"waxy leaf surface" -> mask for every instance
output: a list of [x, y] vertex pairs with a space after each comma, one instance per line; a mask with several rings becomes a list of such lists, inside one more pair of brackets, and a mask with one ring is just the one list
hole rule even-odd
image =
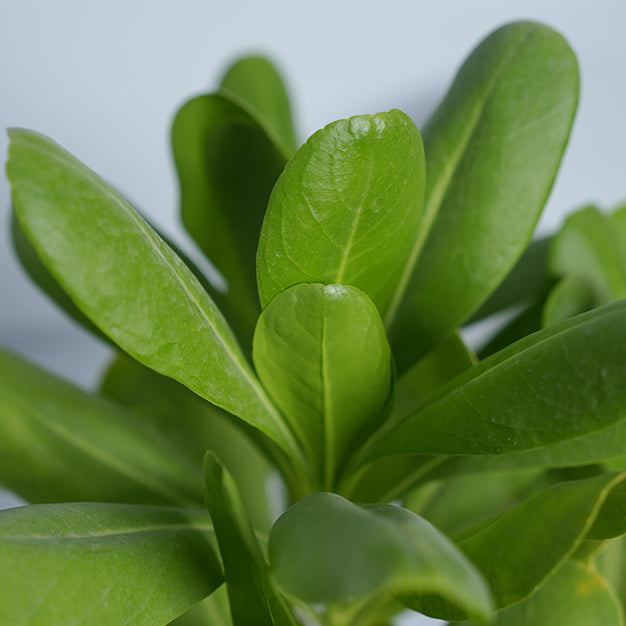
[[158, 435], [149, 427], [120, 406], [104, 399], [88, 394], [8, 352], [0, 350], [0, 482], [31, 502], [96, 500], [106, 502], [118, 502], [202, 506], [202, 480], [198, 471], [183, 455], [180, 449]]
[[3, 510], [0, 516], [0, 623], [15, 626], [70, 624], [154, 626], [165, 625], [216, 589], [223, 581], [222, 571], [214, 548], [214, 538], [208, 516], [177, 509], [114, 504], [76, 503], [72, 504], [36, 505]]
[[624, 347], [626, 343], [626, 300], [603, 307], [543, 330], [521, 340], [488, 358], [451, 381], [435, 399], [381, 436], [369, 452], [370, 459], [389, 454], [407, 453], [428, 454], [498, 454], [541, 447], [577, 437], [620, 422], [626, 415], [626, 363]]
[[212, 452], [207, 452], [204, 462], [205, 490], [207, 504], [214, 528], [223, 564], [234, 626], [264, 625], [271, 626], [297, 626], [284, 599], [274, 587], [269, 575], [269, 568], [261, 549], [232, 477], [223, 467]]
[[14, 129], [10, 131], [11, 145], [7, 170], [12, 185], [14, 209], [22, 227], [48, 269], [81, 310], [118, 345], [143, 364], [182, 383], [204, 398], [231, 412], [259, 429], [295, 458], [299, 455], [293, 438], [247, 363], [231, 330], [218, 309], [189, 269], [122, 197], [83, 164], [53, 141], [33, 131]]
[[383, 314], [389, 304], [419, 227], [424, 191], [424, 157], [420, 134], [410, 118], [400, 111], [394, 110], [387, 113], [360, 116], [334, 122], [310, 137], [289, 162], [277, 182], [270, 199], [260, 238], [257, 273], [260, 299], [263, 307], [277, 294], [298, 283], [348, 284], [359, 288], [369, 296]]
[[392, 384], [391, 357], [380, 315], [371, 300], [357, 288], [338, 285], [302, 284], [293, 287], [277, 296], [262, 313], [255, 332], [253, 348], [254, 361], [259, 377], [315, 462], [319, 463], [321, 484], [331, 489], [341, 464], [359, 441], [378, 426], [386, 416], [385, 407], [388, 403]]
[[423, 225], [385, 321], [400, 373], [408, 367], [453, 329], [465, 322], [506, 276], [526, 247], [549, 193], [567, 142], [578, 99], [578, 71], [574, 54], [561, 36], [543, 25], [521, 22], [502, 27], [480, 44], [462, 66], [446, 97], [423, 129], [427, 166], [427, 185]]
[[271, 531], [268, 546], [272, 569], [280, 586], [306, 602], [335, 603], [362, 597], [395, 596], [410, 607], [415, 595], [422, 593], [436, 594], [463, 610], [480, 618], [486, 618], [491, 610], [491, 601], [488, 589], [478, 573], [452, 543], [425, 520], [400, 507], [382, 504], [358, 506], [335, 494], [318, 493], [298, 502], [278, 519]]

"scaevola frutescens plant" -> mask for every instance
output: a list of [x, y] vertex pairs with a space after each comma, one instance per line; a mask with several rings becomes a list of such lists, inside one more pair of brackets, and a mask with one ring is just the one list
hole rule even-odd
[[[53, 141], [33, 131], [12, 128], [8, 166], [14, 213], [12, 232], [17, 254], [30, 276], [78, 322], [119, 350], [96, 392], [86, 393], [6, 351], [0, 352], [0, 482], [33, 504], [0, 512], [0, 624], [194, 625], [386, 625], [405, 608], [450, 621], [520, 625], [614, 626], [623, 623], [626, 486], [626, 302], [626, 209], [609, 214], [590, 206], [573, 215], [556, 236], [529, 243], [566, 146], [579, 97], [575, 56], [561, 36], [545, 26], [526, 22], [504, 26], [481, 43], [463, 64], [447, 95], [420, 132], [408, 116], [397, 110], [332, 122], [298, 148], [285, 89], [275, 69], [263, 58], [244, 58], [229, 68], [217, 92], [192, 99], [178, 111], [171, 131], [184, 226], [225, 279], [219, 289], [107, 183]], [[459, 328], [507, 310], [509, 319], [475, 355], [464, 343]]]

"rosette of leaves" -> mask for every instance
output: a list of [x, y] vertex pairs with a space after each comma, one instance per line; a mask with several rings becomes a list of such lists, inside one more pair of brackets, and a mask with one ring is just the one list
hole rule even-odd
[[[7, 352], [0, 354], [0, 481], [33, 504], [0, 513], [0, 622], [14, 624], [261, 624], [385, 625], [406, 608], [444, 619], [503, 624], [622, 624], [622, 536], [626, 531], [624, 473], [626, 413], [626, 306], [623, 300], [623, 239], [616, 228], [581, 223], [611, 219], [623, 226], [623, 214], [573, 217], [554, 241], [528, 245], [565, 150], [579, 95], [576, 58], [562, 37], [545, 26], [524, 22], [502, 27], [482, 42], [462, 65], [448, 93], [421, 132], [398, 110], [332, 122], [297, 149], [286, 91], [273, 65], [261, 58], [243, 58], [228, 70], [217, 93], [196, 97], [180, 108], [171, 130], [185, 227], [226, 280], [216, 287], [116, 191], [52, 140], [30, 130], [12, 129], [8, 168], [14, 211], [13, 236], [18, 255], [31, 277], [79, 323], [119, 349], [96, 392], [88, 394]], [[518, 332], [481, 361], [466, 347], [457, 330], [469, 322], [511, 305], [538, 301], [545, 307], [546, 326]], [[584, 285], [590, 296], [581, 306], [567, 280]], [[580, 245], [593, 263], [581, 260]]]

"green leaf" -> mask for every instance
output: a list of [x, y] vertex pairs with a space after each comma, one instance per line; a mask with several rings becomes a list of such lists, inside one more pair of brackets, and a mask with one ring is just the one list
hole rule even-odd
[[297, 142], [287, 90], [278, 71], [268, 59], [257, 56], [248, 56], [240, 59], [231, 65], [222, 79], [220, 93], [228, 97], [247, 111], [258, 121], [277, 146], [281, 146], [283, 153], [289, 154], [294, 152], [297, 147]]
[[224, 95], [215, 94], [196, 97], [188, 102], [177, 112], [172, 128], [172, 147], [180, 184], [182, 220], [187, 230], [229, 283], [226, 295], [215, 290], [211, 293], [222, 309], [226, 312], [245, 344], [249, 344], [257, 317], [260, 311], [256, 289], [256, 253], [261, 225], [271, 190], [289, 155], [283, 154], [267, 135], [264, 128], [242, 107]]
[[498, 287], [472, 316], [467, 323], [473, 323], [516, 305], [539, 299], [548, 291], [554, 281], [548, 274], [548, 265], [549, 251], [554, 237], [546, 237], [539, 239], [533, 240], [510, 272]]
[[409, 453], [424, 454], [497, 454], [542, 447], [589, 433], [619, 422], [626, 416], [626, 365], [623, 346], [626, 342], [626, 300], [603, 307], [543, 330], [519, 341], [468, 370], [449, 383], [436, 398], [374, 441], [366, 458], [370, 460], [389, 454]]
[[619, 487], [624, 478], [624, 474], [604, 474], [592, 478], [558, 484], [541, 492], [498, 518], [485, 529], [459, 543], [460, 549], [467, 555], [483, 574], [490, 585], [497, 608], [507, 607], [527, 597], [552, 572], [556, 570], [586, 537], [610, 491]]
[[172, 622], [172, 626], [232, 626], [232, 620], [230, 614], [230, 610], [226, 585], [222, 585], [216, 591], [199, 603], [192, 606], [188, 611]]
[[446, 97], [424, 128], [424, 143], [427, 156], [427, 186], [423, 225], [393, 299], [393, 304], [384, 318], [399, 370], [403, 371], [452, 330], [465, 322], [507, 275], [527, 245], [550, 190], [566, 145], [578, 101], [578, 72], [575, 56], [564, 39], [546, 26], [521, 21], [498, 29], [477, 47], [461, 68]]
[[561, 230], [555, 238], [550, 254], [550, 268], [555, 276], [574, 276], [584, 279], [593, 291], [593, 298], [596, 305], [606, 304], [612, 301], [626, 297], [626, 264], [623, 259], [623, 244], [615, 233], [614, 220], [600, 212], [597, 208], [589, 206], [569, 216]]
[[401, 111], [393, 110], [387, 113], [360, 116], [334, 122], [310, 137], [289, 162], [272, 192], [259, 243], [257, 276], [261, 303], [264, 308], [275, 295], [296, 284], [310, 282], [352, 285], [367, 293], [383, 315], [389, 304], [419, 228], [424, 190], [424, 159], [421, 138], [413, 122]]
[[336, 285], [300, 284], [278, 295], [262, 313], [254, 335], [253, 352], [254, 361], [259, 377], [287, 419], [314, 461], [319, 462], [320, 484], [332, 489], [338, 472], [349, 453], [384, 420], [391, 393], [392, 377], [390, 351], [380, 316], [375, 306], [364, 293], [353, 287]]
[[568, 562], [544, 583], [530, 598], [497, 614], [491, 623], [492, 626], [526, 626], [530, 625], [555, 626], [624, 626], [624, 612], [614, 591], [603, 577], [595, 571], [576, 562]]
[[166, 624], [216, 589], [224, 579], [213, 547], [214, 539], [207, 516], [177, 509], [111, 504], [77, 503], [73, 504], [38, 505], [2, 510], [0, 516], [0, 622], [14, 626], [31, 626], [35, 624], [89, 624], [95, 626], [118, 624], [157, 626]]
[[269, 569], [233, 480], [230, 475], [211, 452], [207, 452], [204, 462], [204, 470], [207, 506], [212, 519], [225, 573], [232, 616], [234, 626], [264, 625], [271, 626], [295, 626], [296, 623], [284, 599], [274, 587], [269, 575]]
[[547, 297], [542, 313], [542, 326], [547, 327], [589, 310], [598, 302], [594, 296], [593, 289], [587, 280], [577, 275], [568, 275], [557, 283]]
[[278, 582], [283, 588], [306, 602], [332, 604], [368, 596], [373, 600], [378, 596], [397, 596], [409, 607], [418, 593], [435, 593], [480, 619], [485, 619], [491, 611], [490, 594], [481, 577], [454, 545], [425, 520], [406, 510], [392, 505], [355, 505], [334, 493], [318, 493], [299, 501], [278, 519], [271, 531], [268, 546], [272, 569]]
[[198, 471], [181, 453], [179, 449], [118, 405], [82, 391], [10, 353], [0, 349], [0, 482], [31, 502], [91, 500], [196, 506], [202, 504], [202, 481]]
[[184, 384], [200, 396], [233, 413], [262, 431], [296, 460], [300, 456], [292, 435], [251, 370], [224, 318], [188, 268], [121, 196], [84, 165], [51, 140], [33, 131], [13, 129], [7, 171], [12, 184], [14, 208], [22, 227], [48, 269], [81, 310], [118, 345], [143, 364]]
[[118, 355], [109, 366], [101, 387], [102, 393], [127, 407], [150, 428], [155, 430], [167, 441], [175, 442], [178, 448], [185, 451], [187, 459], [196, 467], [201, 467], [206, 450], [210, 449], [218, 454], [234, 477], [245, 504], [257, 528], [269, 532], [271, 516], [267, 499], [267, 487], [272, 468], [268, 460], [233, 421], [232, 416], [205, 401], [174, 380], [162, 376], [124, 355]]

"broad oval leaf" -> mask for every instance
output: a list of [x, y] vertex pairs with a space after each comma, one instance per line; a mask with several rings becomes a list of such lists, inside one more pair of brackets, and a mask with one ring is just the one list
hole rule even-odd
[[204, 460], [205, 492], [208, 509], [212, 519], [223, 564], [230, 603], [231, 613], [234, 626], [264, 625], [269, 626], [296, 626], [296, 622], [284, 598], [275, 587], [269, 575], [269, 568], [261, 549], [232, 477], [211, 452], [207, 452]]
[[603, 577], [597, 572], [577, 562], [573, 561], [565, 564], [539, 588], [537, 592], [528, 599], [497, 614], [490, 624], [494, 626], [564, 625], [571, 626], [624, 626], [624, 612], [614, 591]]
[[277, 294], [298, 283], [348, 284], [359, 288], [369, 296], [384, 315], [418, 231], [424, 192], [424, 157], [420, 134], [410, 118], [400, 111], [393, 110], [387, 113], [359, 116], [332, 123], [310, 137], [289, 162], [273, 190], [261, 232], [257, 263], [257, 274], [260, 298], [263, 308]]
[[271, 191], [290, 153], [284, 153], [271, 141], [262, 125], [230, 97], [223, 94], [215, 94], [196, 97], [184, 104], [177, 113], [172, 126], [172, 146], [181, 191], [181, 213], [185, 227], [205, 254], [215, 265], [227, 282], [227, 294], [213, 289], [212, 295], [228, 316], [245, 344], [249, 344], [260, 309], [256, 289], [256, 253], [261, 226]]
[[392, 505], [356, 505], [335, 494], [318, 493], [301, 500], [285, 512], [277, 521], [271, 531], [268, 546], [273, 573], [283, 588], [306, 602], [331, 604], [362, 597], [394, 596], [410, 606], [418, 593], [435, 593], [480, 619], [486, 619], [492, 607], [489, 591], [478, 573], [452, 543], [425, 520], [406, 510]]
[[541, 447], [592, 433], [622, 420], [626, 415], [626, 360], [623, 355], [626, 342], [626, 301], [620, 301], [576, 317], [538, 332], [515, 343], [468, 370], [449, 383], [435, 399], [374, 441], [368, 455], [369, 459], [391, 454], [407, 453], [428, 454], [498, 454]]
[[499, 28], [477, 47], [461, 68], [446, 97], [424, 128], [424, 142], [427, 159], [427, 191], [422, 229], [394, 296], [394, 303], [384, 318], [400, 373], [444, 336], [467, 320], [505, 277], [525, 248], [550, 191], [568, 138], [578, 99], [578, 72], [575, 56], [564, 39], [549, 28], [531, 22], [519, 22]]
[[281, 146], [281, 151], [286, 154], [292, 154], [297, 149], [297, 142], [288, 94], [282, 79], [276, 68], [267, 58], [256, 56], [246, 56], [233, 63], [226, 72], [221, 81], [220, 92], [239, 104], [256, 118], [277, 146]]
[[357, 288], [338, 285], [302, 284], [293, 287], [277, 296], [262, 313], [254, 335], [253, 352], [254, 361], [259, 377], [313, 459], [319, 465], [320, 483], [328, 489], [333, 487], [336, 476], [347, 456], [363, 438], [381, 424], [386, 416], [392, 385], [391, 357], [380, 315], [371, 300]]
[[7, 170], [12, 186], [14, 209], [22, 227], [48, 269], [81, 310], [119, 346], [143, 364], [182, 383], [204, 398], [231, 412], [259, 429], [297, 461], [300, 453], [287, 426], [269, 400], [244, 357], [231, 330], [218, 309], [189, 269], [122, 197], [83, 164], [50, 139], [33, 131], [12, 129], [10, 155]]
[[158, 626], [166, 624], [208, 595], [222, 583], [223, 575], [214, 547], [214, 538], [208, 516], [176, 509], [115, 504], [78, 503], [74, 504], [36, 505], [3, 510], [0, 514], [0, 622], [14, 626], [30, 626], [34, 624], [89, 624], [95, 626], [108, 626], [112, 624], [132, 624], [138, 626]]
[[14, 355], [0, 349], [0, 482], [31, 502], [97, 500], [105, 502], [118, 502], [198, 506], [202, 504], [202, 480], [196, 468], [184, 457], [179, 448], [163, 438], [119, 405], [80, 390]]

